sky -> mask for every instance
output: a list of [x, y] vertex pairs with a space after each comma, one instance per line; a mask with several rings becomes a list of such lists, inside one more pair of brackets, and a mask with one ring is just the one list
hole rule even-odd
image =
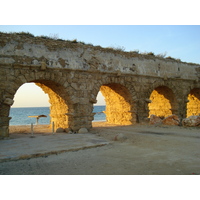
[[[196, 63], [200, 64], [200, 25], [0, 25], [0, 31], [5, 32], [29, 32], [36, 36], [42, 36], [40, 35], [51, 36], [55, 35], [61, 39], [82, 41], [86, 43], [90, 43], [94, 45], [99, 45], [103, 47], [123, 47], [127, 51], [132, 51], [137, 50], [140, 52], [152, 52], [155, 54], [166, 54], [166, 56], [170, 56], [177, 59], [182, 59], [180, 61]], [[20, 87], [15, 96], [15, 102], [13, 107], [28, 107], [49, 106], [48, 100], [48, 96], [43, 93], [40, 88], [31, 83]], [[98, 98], [98, 105], [106, 104], [105, 103], [101, 94]], [[24, 94], [26, 97], [26, 102], [24, 102]]]

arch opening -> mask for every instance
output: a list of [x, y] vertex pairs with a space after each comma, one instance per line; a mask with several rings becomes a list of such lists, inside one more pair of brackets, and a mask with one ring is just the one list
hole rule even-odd
[[187, 111], [187, 112], [186, 116], [189, 117], [193, 115], [200, 115], [200, 90], [199, 88], [195, 88], [193, 89], [192, 89], [188, 95]]
[[[44, 93], [44, 91], [33, 83], [26, 83], [19, 87], [19, 88], [15, 94], [14, 99], [14, 103], [11, 107], [9, 114], [11, 118], [9, 125], [27, 125], [32, 123], [35, 124], [49, 124], [50, 120], [49, 115], [49, 104], [48, 99], [49, 99], [48, 95]], [[39, 115], [45, 115], [42, 117], [37, 119], [36, 117], [28, 117], [31, 116], [37, 116]]]
[[45, 83], [37, 82], [35, 84], [40, 87], [41, 87], [44, 92], [49, 95], [50, 111], [50, 122], [51, 126], [54, 121], [55, 129], [59, 128], [63, 128], [64, 129], [69, 127], [68, 122], [69, 124], [69, 118], [67, 114], [69, 110], [68, 104], [65, 101], [59, 94], [59, 90], [61, 90], [57, 88], [48, 87]]
[[155, 115], [161, 117], [159, 118], [163, 118], [166, 117], [175, 113], [173, 113], [174, 101], [174, 95], [171, 89], [165, 86], [160, 86], [156, 88], [152, 91], [152, 92], [150, 96], [151, 103], [149, 103], [149, 116], [151, 115]]
[[106, 105], [105, 113], [106, 117], [106, 121], [111, 124], [122, 125], [129, 125], [133, 124], [135, 117], [133, 117], [133, 112], [130, 112], [133, 110], [131, 102], [131, 96], [127, 88], [119, 84], [111, 83], [109, 84], [101, 85], [100, 90], [105, 99]]
[[106, 107], [106, 103], [104, 99], [104, 97], [101, 92], [100, 90], [97, 95], [97, 101], [93, 106], [93, 113], [95, 113], [93, 119], [94, 117], [93, 122], [98, 122], [102, 121], [101, 122], [106, 120], [106, 117], [104, 112]]
[[[34, 81], [31, 81], [24, 84], [35, 83], [35, 85], [41, 88], [44, 93], [48, 95], [49, 103], [46, 104], [50, 107], [49, 110], [49, 121], [50, 127], [52, 126], [52, 122], [54, 122], [55, 131], [58, 128], [62, 128], [64, 129], [69, 127], [69, 118], [71, 118], [67, 115], [70, 109], [72, 109], [72, 107], [67, 100], [68, 100], [67, 94], [65, 94], [65, 90], [64, 90], [63, 86], [59, 85], [52, 81], [42, 80], [38, 80]], [[39, 98], [43, 102], [42, 97], [36, 97]], [[34, 95], [37, 96], [37, 93]], [[26, 95], [23, 97], [26, 98]], [[44, 114], [42, 113], [41, 113], [39, 114]], [[21, 86], [18, 88], [19, 89]]]

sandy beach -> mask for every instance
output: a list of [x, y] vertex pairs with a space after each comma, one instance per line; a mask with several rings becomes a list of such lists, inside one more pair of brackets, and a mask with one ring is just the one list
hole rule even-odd
[[[145, 124], [130, 126], [115, 126], [101, 122], [94, 122], [93, 127], [90, 133], [94, 134], [98, 137], [102, 137], [111, 143], [110, 144], [100, 147], [62, 153], [55, 155], [49, 155], [45, 157], [41, 157], [15, 161], [10, 161], [1, 163], [0, 168], [0, 174], [26, 174], [35, 175], [44, 174], [51, 175], [55, 174], [66, 175], [135, 175], [200, 175], [200, 127], [188, 128], [176, 126], [157, 126]], [[10, 138], [13, 139], [20, 137], [25, 137], [30, 134], [30, 126], [10, 126]], [[34, 127], [34, 134], [51, 134], [51, 130], [48, 125], [38, 125]]]

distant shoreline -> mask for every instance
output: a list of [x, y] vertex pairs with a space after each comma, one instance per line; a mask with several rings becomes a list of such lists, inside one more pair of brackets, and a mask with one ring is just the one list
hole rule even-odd
[[[13, 109], [18, 108], [50, 108], [50, 106], [28, 106], [24, 107], [11, 107], [11, 109], [15, 108]], [[107, 106], [105, 105], [93, 105], [96, 106]]]
[[[50, 115], [50, 108], [48, 107], [13, 107], [15, 108], [11, 108], [10, 111], [9, 117], [11, 117], [10, 124], [11, 125], [27, 125], [36, 124], [36, 120], [37, 119], [33, 118], [28, 117], [31, 116], [44, 115], [48, 117], [40, 118], [39, 120], [39, 124], [42, 125], [49, 125], [51, 120]], [[105, 106], [101, 105], [94, 105], [93, 109], [93, 113], [97, 113], [94, 116], [94, 120], [95, 122], [100, 121], [105, 121], [106, 119], [106, 117], [104, 113], [102, 112], [105, 110]]]
[[[31, 122], [30, 124], [24, 124], [12, 125], [8, 125], [11, 126], [31, 126]], [[42, 125], [46, 126], [44, 125], [50, 125], [50, 123], [46, 124], [39, 124], [41, 123], [37, 124], [33, 123], [34, 126], [44, 126]], [[106, 122], [106, 120], [93, 120], [92, 123], [95, 122]]]
[[[27, 124], [29, 125], [10, 125], [9, 128], [9, 133], [12, 134], [31, 134], [31, 124]], [[37, 124], [39, 125], [34, 124], [33, 126], [34, 134], [52, 134], [52, 130], [50, 126], [50, 124]], [[106, 121], [98, 121], [94, 122], [93, 120], [92, 125], [93, 127], [100, 126], [109, 126], [107, 125], [106, 125]]]

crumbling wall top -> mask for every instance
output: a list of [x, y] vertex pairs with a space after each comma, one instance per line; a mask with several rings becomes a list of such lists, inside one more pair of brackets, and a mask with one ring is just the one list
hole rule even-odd
[[10, 34], [6, 33], [0, 33], [0, 64], [3, 65], [39, 66], [45, 63], [48, 68], [55, 68], [77, 70], [81, 70], [93, 72], [116, 73], [119, 75], [123, 74], [138, 75], [153, 76], [167, 78], [173, 78], [196, 79], [200, 78], [200, 64], [185, 63], [175, 59], [158, 57], [150, 53], [148, 54], [140, 54], [136, 52], [126, 52], [118, 49], [108, 48], [103, 48], [99, 46], [94, 46], [90, 44], [85, 44], [82, 42], [77, 42], [76, 40], [70, 41], [59, 39], [53, 39], [45, 36], [37, 37], [29, 33], [14, 33]]

